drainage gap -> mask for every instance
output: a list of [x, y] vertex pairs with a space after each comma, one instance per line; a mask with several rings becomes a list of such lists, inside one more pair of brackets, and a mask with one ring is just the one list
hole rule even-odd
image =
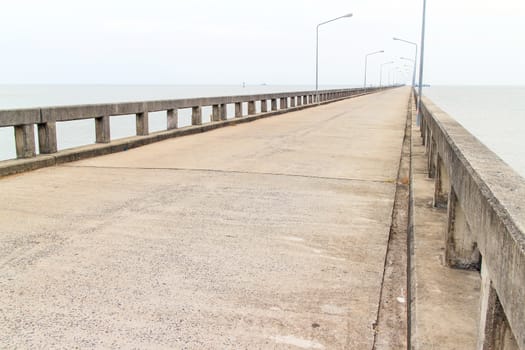
[[410, 293], [407, 289], [408, 283], [407, 268], [408, 270], [407, 257], [409, 218], [410, 157], [412, 113], [411, 106], [412, 98], [410, 98], [399, 168], [392, 216], [392, 220], [384, 268], [377, 319], [375, 329], [373, 350], [400, 349], [407, 349], [409, 340], [408, 330]]

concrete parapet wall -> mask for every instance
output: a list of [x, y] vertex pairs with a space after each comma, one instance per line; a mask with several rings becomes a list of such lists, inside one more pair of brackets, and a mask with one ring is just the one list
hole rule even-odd
[[[292, 107], [286, 101], [304, 96], [313, 96], [316, 92], [310, 91], [280, 93], [236, 96], [213, 97], [105, 104], [66, 106], [13, 110], [0, 110], [0, 127], [14, 126], [17, 155], [17, 160], [0, 162], [0, 176], [31, 170], [54, 163], [61, 163], [63, 158], [72, 160], [114, 152], [184, 134], [189, 132], [175, 132], [178, 127], [177, 118], [178, 110], [184, 108], [192, 108], [192, 126], [184, 129], [193, 131], [188, 133], [202, 132], [194, 126], [202, 125], [202, 107], [212, 106], [214, 115], [206, 126], [215, 125], [220, 126], [231, 125], [231, 119], [227, 120], [226, 109], [228, 104], [235, 104], [235, 117], [252, 120], [254, 116], [267, 116], [317, 105], [310, 98], [310, 103]], [[56, 122], [65, 122], [82, 119], [91, 119], [95, 120], [96, 145], [82, 147], [58, 152], [57, 147]], [[112, 141], [109, 119], [112, 116], [125, 115], [136, 114], [136, 137], [129, 138], [121, 145], [122, 141]], [[167, 131], [149, 135], [148, 112], [167, 111]], [[319, 91], [323, 95], [332, 94], [334, 98], [324, 101], [329, 102], [365, 94], [362, 88]], [[34, 125], [38, 125], [39, 140], [38, 144], [40, 156], [36, 156]], [[243, 115], [242, 104], [248, 103], [248, 115]], [[257, 114], [255, 106], [257, 101], [261, 101], [261, 113]], [[262, 106], [271, 100], [271, 112], [267, 112], [268, 108]], [[376, 92], [383, 89], [367, 89], [366, 93]], [[281, 101], [281, 108], [277, 110], [277, 100]], [[44, 154], [53, 156], [42, 161]], [[210, 129], [206, 127], [202, 131]]]
[[[51, 121], [69, 121], [83, 119], [91, 119], [103, 116], [115, 116], [142, 113], [146, 111], [151, 112], [164, 111], [174, 109], [178, 109], [238, 103], [296, 97], [306, 95], [313, 95], [316, 91], [301, 91], [297, 92], [292, 92], [265, 94], [196, 98], [150, 101], [99, 104], [87, 105], [62, 106], [26, 109], [0, 110], [0, 127], [16, 126], [24, 124], [34, 124], [43, 123]], [[347, 97], [363, 93], [365, 89], [357, 88], [355, 89], [333, 90], [326, 90], [331, 91], [339, 92], [341, 96]], [[366, 93], [373, 92], [378, 90], [367, 89]]]
[[435, 206], [448, 206], [448, 228], [444, 235], [445, 257], [447, 265], [453, 268], [480, 269], [481, 273], [482, 287], [478, 343], [478, 349], [525, 349], [525, 180], [452, 118], [433, 104], [430, 100], [423, 98], [421, 131], [429, 160], [428, 166], [429, 176], [435, 178]]

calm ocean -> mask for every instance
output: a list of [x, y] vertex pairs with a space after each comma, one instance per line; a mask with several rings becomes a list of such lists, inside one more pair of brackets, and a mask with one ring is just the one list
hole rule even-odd
[[[525, 178], [525, 87], [467, 86], [435, 86], [424, 90], [424, 94], [453, 117]], [[62, 85], [4, 86], [0, 85], [0, 109], [22, 108], [61, 105], [117, 102], [211, 96], [234, 95], [271, 92], [310, 90], [312, 86], [271, 86], [267, 85], [253, 86], [205, 86], [191, 85], [187, 86], [153, 85], [144, 86], [94, 85], [85, 86], [81, 85], [66, 86]], [[58, 142], [59, 149], [68, 148], [93, 143], [95, 133], [92, 119], [57, 124]], [[134, 116], [111, 117], [112, 139], [134, 136]], [[0, 128], [0, 160], [15, 158], [13, 128]], [[165, 130], [165, 112], [150, 113], [150, 131]], [[190, 125], [190, 110], [180, 112], [180, 125]], [[212, 111], [203, 109], [204, 120], [208, 119]], [[341, 86], [323, 86], [323, 88], [345, 88]]]
[[483, 143], [519, 173], [523, 177], [525, 177], [525, 86], [437, 86], [426, 89], [423, 93], [437, 105], [460, 123]]

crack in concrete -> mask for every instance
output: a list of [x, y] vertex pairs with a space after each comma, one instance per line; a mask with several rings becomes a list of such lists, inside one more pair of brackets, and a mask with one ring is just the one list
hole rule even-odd
[[296, 177], [312, 179], [327, 180], [345, 181], [366, 182], [386, 184], [395, 184], [395, 179], [382, 180], [366, 179], [355, 178], [333, 177], [319, 176], [299, 174], [264, 172], [256, 172], [236, 170], [209, 169], [205, 168], [179, 168], [171, 167], [173, 168], [163, 167], [140, 167], [96, 166], [68, 165], [63, 165], [60, 167], [79, 168], [108, 169], [140, 170], [150, 170], [173, 171], [205, 172], [212, 172], [230, 174], [264, 175], [271, 176]]

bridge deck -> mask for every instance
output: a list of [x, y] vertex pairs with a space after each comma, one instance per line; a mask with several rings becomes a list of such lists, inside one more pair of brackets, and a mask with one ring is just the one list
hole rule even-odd
[[405, 122], [409, 89], [404, 87], [196, 135], [168, 140], [133, 150], [0, 179], [0, 223], [0, 348], [27, 347], [77, 347], [196, 348], [271, 348], [275, 347], [371, 349], [377, 312]]

